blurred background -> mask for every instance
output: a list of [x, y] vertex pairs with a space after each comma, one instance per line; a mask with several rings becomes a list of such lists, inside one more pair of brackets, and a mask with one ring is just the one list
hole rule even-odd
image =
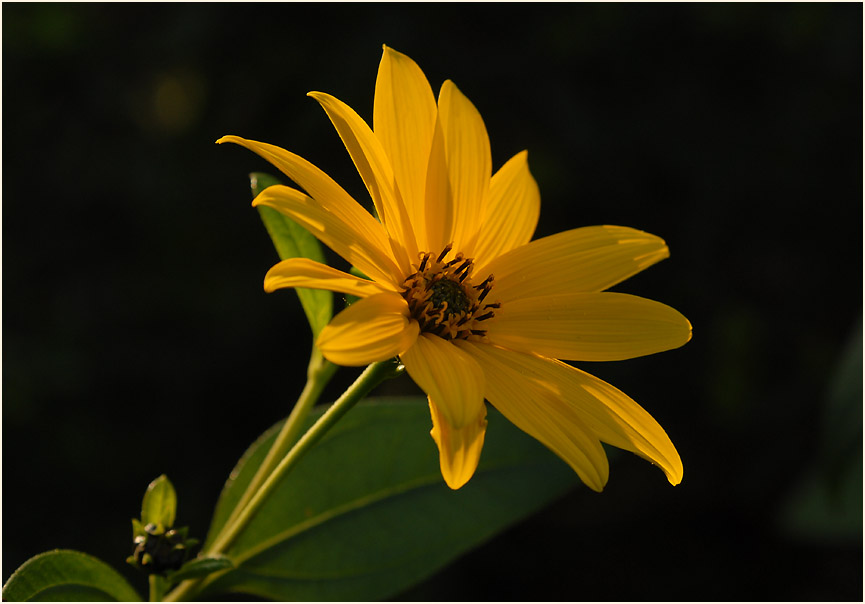
[[[250, 151], [212, 143], [226, 133], [279, 144], [316, 163], [364, 204], [369, 198], [328, 118], [306, 91], [331, 92], [371, 121], [375, 78], [383, 42], [415, 58], [436, 90], [450, 77], [481, 111], [491, 137], [494, 169], [525, 148], [543, 197], [537, 236], [593, 224], [626, 224], [664, 237], [672, 257], [616, 288], [671, 304], [692, 320], [694, 340], [680, 350], [618, 363], [580, 365], [632, 395], [662, 423], [684, 459], [685, 481], [671, 488], [659, 471], [632, 455], [617, 455], [603, 495], [581, 487], [398, 597], [407, 600], [862, 600], [862, 4], [699, 4], [695, 5], [343, 4], [2, 4], [3, 164], [2, 580], [28, 558], [55, 547], [80, 549], [110, 562], [142, 589], [143, 581], [122, 563], [130, 548], [130, 525], [148, 481], [166, 472], [180, 493], [179, 521], [203, 537], [217, 496], [235, 461], [260, 432], [286, 414], [303, 385], [310, 335], [293, 292], [263, 293], [262, 278], [277, 257], [251, 203], [247, 173], [273, 170]], [[358, 372], [344, 368], [325, 394], [335, 398]], [[417, 392], [405, 377], [383, 393]]]

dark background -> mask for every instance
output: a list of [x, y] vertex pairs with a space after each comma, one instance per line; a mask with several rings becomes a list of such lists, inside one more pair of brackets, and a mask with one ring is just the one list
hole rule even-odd
[[[627, 454], [616, 457], [603, 495], [581, 488], [446, 568], [400, 598], [434, 600], [862, 600], [862, 5], [854, 4], [544, 5], [494, 4], [150, 5], [2, 4], [3, 20], [3, 301], [3, 580], [30, 556], [57, 547], [85, 550], [121, 568], [146, 483], [165, 471], [180, 491], [179, 521], [203, 536], [222, 483], [247, 444], [286, 411], [301, 389], [310, 337], [293, 293], [264, 294], [261, 278], [277, 258], [250, 202], [247, 173], [270, 167], [245, 149], [212, 144], [222, 134], [236, 134], [281, 145], [313, 161], [364, 203], [367, 195], [327, 117], [306, 91], [329, 91], [371, 120], [374, 82], [383, 42], [414, 58], [435, 89], [448, 77], [478, 106], [491, 135], [494, 168], [525, 147], [544, 201], [537, 236], [591, 224], [622, 224], [663, 236], [673, 256], [617, 288], [662, 301], [682, 311], [694, 323], [694, 340], [682, 349], [641, 359], [583, 367], [621, 388], [652, 412], [674, 440], [684, 461], [685, 481], [674, 489], [651, 465]], [[335, 397], [357, 372], [342, 369], [326, 396]], [[407, 377], [389, 392], [415, 392]]]

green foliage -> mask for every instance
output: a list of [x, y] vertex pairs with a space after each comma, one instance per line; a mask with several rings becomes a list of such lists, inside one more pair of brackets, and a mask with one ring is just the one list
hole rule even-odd
[[862, 324], [860, 320], [838, 362], [829, 384], [824, 404], [816, 462], [806, 467], [799, 481], [793, 488], [778, 517], [781, 526], [787, 533], [800, 539], [823, 544], [835, 542], [861, 543], [863, 526], [863, 434], [862, 430], [863, 412], [863, 351]]
[[211, 556], [198, 558], [189, 561], [178, 570], [167, 577], [168, 581], [175, 583], [185, 580], [203, 577], [218, 571], [226, 570], [233, 567], [231, 560], [223, 556]]
[[[488, 432], [480, 465], [473, 479], [459, 491], [450, 491], [441, 477], [436, 446], [428, 434], [431, 426], [427, 402], [421, 397], [367, 400], [350, 411], [277, 487], [253, 521], [225, 554], [232, 558], [237, 568], [204, 581], [203, 595], [235, 591], [278, 600], [377, 600], [392, 597], [510, 525], [545, 505], [578, 483], [572, 470], [490, 407]], [[262, 460], [280, 427], [276, 425], [260, 437], [243, 456], [220, 496], [208, 540], [212, 541]], [[316, 409], [307, 420], [310, 425], [322, 412]]]
[[176, 514], [177, 500], [176, 491], [167, 477], [163, 474], [149, 484], [142, 501], [140, 525], [154, 524], [162, 531], [169, 529], [174, 525]]
[[[281, 260], [298, 257], [302, 257], [326, 264], [323, 250], [317, 239], [309, 232], [288, 217], [271, 208], [259, 206], [258, 210], [267, 231], [271, 238]], [[295, 288], [312, 330], [314, 340], [321, 330], [330, 320], [333, 314], [333, 295], [330, 291], [302, 288]], [[268, 187], [282, 183], [266, 173], [251, 173], [250, 178], [252, 192], [255, 196]]]
[[132, 518], [132, 526], [133, 528], [132, 535], [133, 541], [137, 537], [145, 534], [146, 533], [144, 524], [137, 518]]
[[24, 563], [9, 579], [3, 588], [2, 597], [4, 601], [141, 601], [140, 597], [121, 575], [102, 561], [83, 553], [70, 550], [54, 550], [36, 556]]

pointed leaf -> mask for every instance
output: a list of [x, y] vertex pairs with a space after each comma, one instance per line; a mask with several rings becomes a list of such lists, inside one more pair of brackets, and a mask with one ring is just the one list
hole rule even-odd
[[172, 527], [175, 520], [177, 501], [176, 493], [174, 487], [165, 475], [162, 475], [150, 483], [143, 498], [141, 516], [141, 524], [146, 525], [152, 523], [166, 530]]
[[[545, 448], [513, 426], [491, 407], [485, 446], [477, 472], [466, 486], [455, 492], [447, 487], [440, 474], [437, 449], [429, 434], [431, 421], [425, 397], [367, 400], [350, 411], [279, 485], [248, 527], [227, 553], [237, 568], [205, 580], [203, 595], [232, 591], [278, 600], [379, 600], [393, 597], [463, 553], [543, 506], [579, 483], [572, 471]], [[218, 502], [209, 541], [222, 525], [275, 437], [279, 424], [263, 435], [247, 452], [234, 471]], [[321, 412], [312, 413], [311, 423]]]
[[[271, 238], [281, 260], [298, 257], [302, 257], [326, 264], [326, 260], [321, 245], [312, 234], [288, 217], [271, 208], [259, 205], [257, 208], [266, 229]], [[330, 291], [302, 288], [295, 288], [312, 330], [315, 340], [321, 330], [330, 320], [333, 314], [333, 295]], [[252, 192], [254, 197], [267, 188], [273, 185], [281, 184], [279, 180], [265, 173], [251, 173], [250, 178]]]
[[3, 601], [141, 601], [141, 598], [119, 573], [99, 559], [80, 552], [69, 550], [53, 550], [33, 557], [16, 570], [3, 587], [2, 596]]

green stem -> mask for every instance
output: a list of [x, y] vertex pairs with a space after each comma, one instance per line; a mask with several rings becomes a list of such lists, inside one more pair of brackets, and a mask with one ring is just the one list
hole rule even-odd
[[[304, 420], [318, 400], [322, 392], [336, 370], [337, 366], [325, 360], [318, 349], [314, 347], [310, 360], [307, 373], [308, 378], [304, 388], [273, 444], [266, 457], [258, 469], [216, 538], [217, 540], [226, 527], [231, 526], [267, 477], [273, 470], [295, 441], [302, 426]], [[206, 553], [213, 551], [211, 546]]]
[[160, 602], [164, 593], [165, 586], [164, 582], [160, 576], [156, 574], [150, 574], [148, 578], [149, 588], [149, 602]]
[[[265, 501], [285, 475], [292, 469], [306, 452], [348, 411], [384, 380], [398, 375], [402, 370], [391, 360], [370, 364], [357, 379], [343, 394], [309, 429], [281, 460], [231, 524], [227, 523], [208, 550], [209, 555], [224, 553], [248, 525]], [[201, 579], [183, 582], [165, 598], [165, 601], [180, 601], [195, 594]]]
[[350, 409], [391, 373], [394, 365], [392, 361], [371, 364], [334, 404], [327, 410], [282, 459], [265, 481], [232, 525], [228, 526], [221, 538], [216, 539], [210, 549], [211, 552], [224, 552], [254, 516], [258, 509], [273, 490], [279, 481], [322, 436]]

